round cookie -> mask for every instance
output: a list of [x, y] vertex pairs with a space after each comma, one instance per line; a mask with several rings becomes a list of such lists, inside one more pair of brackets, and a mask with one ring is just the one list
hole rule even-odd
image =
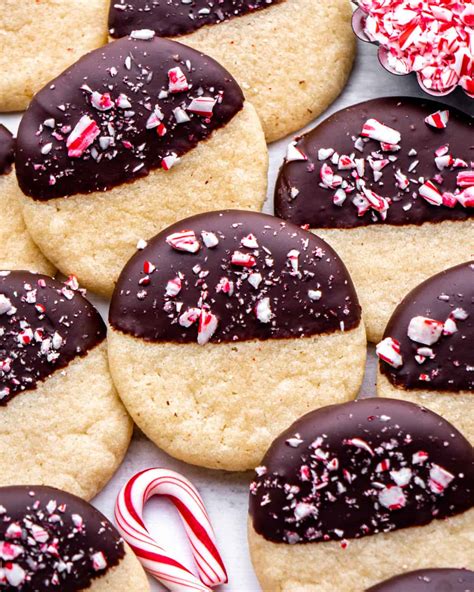
[[0, 208], [2, 215], [0, 222], [0, 243], [2, 247], [0, 254], [0, 269], [24, 269], [49, 274], [54, 273], [54, 267], [46, 260], [32, 240], [26, 228], [21, 211], [21, 207], [13, 188], [16, 184], [16, 179], [13, 170], [15, 140], [7, 128], [0, 124]]
[[335, 590], [362, 592], [372, 585], [405, 571], [432, 567], [434, 556], [439, 567], [474, 568], [471, 542], [474, 523], [474, 455], [472, 445], [456, 428], [429, 410], [401, 400], [372, 398], [331, 406], [314, 411], [301, 418], [275, 440], [266, 454], [250, 488], [249, 542], [253, 565], [263, 589], [281, 592], [331, 592]]
[[418, 570], [398, 576], [374, 586], [367, 590], [367, 592], [471, 592], [474, 590], [474, 572], [462, 569], [430, 569]]
[[396, 308], [385, 330], [384, 339], [376, 348], [380, 359], [377, 390], [379, 396], [397, 398], [424, 405], [456, 425], [474, 443], [474, 260], [442, 272], [428, 279], [409, 293]]
[[391, 313], [406, 292], [434, 273], [470, 259], [473, 253], [474, 207], [470, 143], [474, 124], [472, 118], [457, 110], [429, 100], [393, 97], [369, 101], [338, 112], [290, 146], [275, 188], [275, 211], [278, 216], [300, 225], [307, 224], [342, 256], [353, 278], [361, 300], [369, 340], [376, 343], [380, 340]]
[[106, 328], [98, 312], [79, 292], [74, 278], [63, 284], [46, 276], [20, 271], [0, 272], [0, 414], [2, 425], [0, 436], [0, 485], [37, 483], [56, 486], [87, 499], [97, 494], [112, 476], [125, 454], [131, 437], [132, 425], [115, 391], [108, 367], [105, 338]]
[[268, 155], [258, 116], [232, 77], [215, 61], [178, 43], [149, 36], [147, 39], [124, 38], [86, 56], [39, 93], [23, 117], [18, 134], [16, 163], [19, 185], [25, 195], [22, 199], [24, 217], [31, 235], [45, 254], [66, 275], [74, 273], [86, 288], [109, 297], [119, 273], [141, 239], [146, 239], [177, 220], [191, 214], [222, 207], [261, 208], [265, 196]]
[[3, 0], [0, 16], [0, 70], [2, 74], [0, 85], [0, 111], [20, 111], [27, 107], [34, 94], [50, 80], [79, 58], [83, 54], [104, 44], [107, 40], [107, 16], [108, 4], [107, 0], [74, 0], [67, 2], [60, 0], [44, 0], [33, 2], [28, 2], [13, 0]]
[[[120, 37], [141, 29], [153, 29], [160, 36], [172, 37], [213, 57], [225, 66], [241, 84], [248, 99], [254, 104], [261, 119], [267, 141], [272, 142], [302, 127], [321, 114], [335, 99], [343, 89], [351, 70], [356, 50], [355, 39], [351, 26], [351, 8], [349, 0], [326, 0], [322, 3], [311, 0], [222, 0], [210, 7], [208, 0], [194, 0], [183, 5], [181, 0], [151, 3], [147, 0], [110, 1], [109, 30], [111, 37]], [[292, 65], [282, 68], [282, 63]]]
[[355, 399], [362, 380], [366, 353], [366, 338], [357, 296], [344, 264], [328, 245], [310, 233], [268, 215], [241, 211], [224, 211], [199, 215], [180, 222], [162, 232], [130, 260], [119, 278], [110, 308], [109, 361], [113, 378], [123, 402], [136, 422], [149, 438], [171, 455], [187, 462], [212, 468], [231, 470], [246, 470], [257, 464], [275, 435], [301, 414], [321, 405]]
[[72, 592], [87, 590], [93, 592], [115, 592], [125, 590], [137, 592], [149, 592], [149, 586], [146, 576], [136, 557], [107, 518], [89, 504], [75, 496], [53, 487], [31, 486], [0, 487], [0, 505], [2, 518], [0, 524], [1, 553], [0, 580], [3, 589], [10, 591], [17, 590], [32, 592], [54, 589]]

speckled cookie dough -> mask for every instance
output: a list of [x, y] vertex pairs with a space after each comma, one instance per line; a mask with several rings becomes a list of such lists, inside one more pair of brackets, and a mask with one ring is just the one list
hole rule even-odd
[[262, 129], [254, 108], [244, 99], [241, 89], [227, 71], [213, 60], [180, 44], [148, 35], [148, 38], [124, 38], [86, 56], [37, 95], [22, 120], [18, 135], [16, 164], [26, 225], [37, 244], [65, 275], [75, 273], [84, 287], [109, 297], [119, 273], [141, 239], [146, 239], [186, 215], [223, 207], [234, 207], [259, 210], [265, 197], [268, 156]]
[[425, 408], [401, 400], [372, 398], [327, 407], [311, 412], [292, 425], [275, 440], [258, 467], [250, 489], [249, 544], [255, 571], [263, 589], [278, 592], [331, 592], [335, 590], [362, 592], [381, 581], [411, 570], [432, 568], [434, 561], [439, 568], [474, 568], [471, 543], [474, 524], [474, 458], [472, 445], [454, 426]]
[[472, 258], [474, 254], [474, 179], [470, 141], [473, 131], [473, 120], [466, 114], [437, 102], [422, 99], [393, 97], [368, 101], [336, 113], [309, 133], [291, 143], [275, 188], [275, 211], [278, 216], [298, 224], [307, 224], [339, 253], [348, 266], [361, 299], [369, 340], [376, 343], [380, 340], [391, 313], [406, 293], [431, 275]]
[[0, 82], [0, 111], [20, 111], [27, 107], [34, 94], [48, 82], [85, 53], [103, 45], [107, 40], [107, 20], [108, 0], [37, 0], [33, 1], [3, 0], [0, 15], [0, 71], [2, 75]]
[[2, 518], [0, 526], [2, 565], [0, 569], [2, 588], [9, 591], [40, 591], [55, 589], [76, 592], [87, 590], [94, 592], [121, 592], [127, 590], [138, 592], [149, 592], [149, 586], [145, 574], [138, 561], [112, 524], [96, 509], [78, 497], [51, 487], [29, 486], [0, 487], [0, 505]]
[[110, 308], [109, 360], [114, 381], [121, 397], [133, 418], [150, 439], [173, 456], [197, 465], [230, 470], [246, 470], [257, 463], [276, 434], [302, 413], [325, 404], [355, 399], [362, 380], [366, 350], [365, 334], [358, 299], [344, 264], [329, 246], [306, 231], [268, 215], [239, 211], [226, 211], [203, 214], [182, 221], [162, 232], [130, 260], [119, 279]]
[[161, 36], [171, 37], [213, 57], [227, 68], [240, 83], [248, 99], [254, 104], [261, 119], [268, 143], [276, 140], [302, 127], [318, 116], [331, 104], [344, 88], [352, 66], [356, 51], [355, 37], [351, 27], [351, 6], [349, 0], [226, 0], [210, 6], [209, 0], [194, 0], [184, 6], [180, 0], [165, 3], [151, 0], [112, 0], [109, 21], [111, 35], [117, 37], [138, 29], [154, 29]]
[[16, 178], [13, 170], [14, 154], [14, 138], [7, 128], [0, 124], [0, 210], [2, 214], [0, 218], [0, 242], [2, 246], [0, 252], [0, 269], [24, 269], [49, 274], [54, 273], [54, 267], [46, 259], [33, 242], [25, 226], [19, 201], [15, 195]]
[[0, 272], [0, 414], [2, 422], [0, 437], [0, 485], [37, 483], [58, 487], [87, 499], [92, 498], [103, 488], [118, 467], [127, 449], [131, 437], [132, 425], [115, 391], [108, 368], [105, 339], [105, 326], [97, 311], [81, 294], [73, 277], [63, 284], [46, 276], [20, 271]]
[[442, 272], [430, 278], [409, 293], [394, 311], [385, 330], [384, 339], [376, 346], [380, 361], [377, 388], [379, 396], [399, 398], [426, 406], [456, 425], [470, 440], [474, 442], [474, 260]]

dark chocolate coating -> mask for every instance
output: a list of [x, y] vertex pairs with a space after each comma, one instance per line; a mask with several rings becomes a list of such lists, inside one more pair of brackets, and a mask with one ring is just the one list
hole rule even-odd
[[[391, 337], [399, 341], [403, 364], [400, 368], [395, 368], [380, 360], [380, 370], [392, 384], [406, 389], [438, 390], [455, 392], [462, 391], [474, 391], [474, 260], [446, 270], [430, 278], [411, 291], [396, 308], [385, 330], [384, 337]], [[406, 333], [412, 317], [421, 316], [444, 322], [455, 309], [461, 309], [469, 315], [465, 320], [455, 320], [457, 331], [451, 335], [442, 335], [439, 340], [430, 347], [435, 355], [434, 359], [428, 358], [421, 364], [416, 361], [417, 349], [427, 347], [410, 339]], [[419, 380], [422, 374], [429, 376], [430, 380]]]
[[424, 569], [397, 576], [370, 588], [365, 592], [474, 592], [474, 572], [462, 569], [439, 568], [441, 569]]
[[0, 124], [0, 175], [7, 174], [12, 170], [12, 166], [14, 159], [14, 148], [15, 142], [13, 136], [10, 132], [4, 125]]
[[[243, 107], [243, 95], [240, 88], [228, 72], [212, 59], [184, 45], [163, 39], [141, 40], [124, 38], [92, 52], [81, 59], [36, 95], [22, 119], [18, 133], [16, 170], [20, 186], [25, 194], [37, 200], [44, 200], [81, 193], [87, 193], [105, 190], [146, 175], [162, 165], [162, 159], [172, 153], [182, 156], [231, 120]], [[83, 115], [88, 115], [100, 128], [100, 134], [80, 157], [69, 157], [66, 140]], [[219, 99], [210, 118], [187, 112], [190, 121], [178, 124], [172, 110], [180, 107], [186, 107], [199, 95]], [[168, 71], [179, 66], [192, 86], [189, 91], [170, 93], [159, 99], [160, 92], [168, 90]], [[86, 84], [90, 90], [109, 94], [114, 103], [111, 109], [101, 111], [91, 105], [92, 95], [90, 91], [81, 89]], [[161, 137], [156, 128], [146, 129], [147, 122], [156, 105], [160, 107], [167, 132]], [[130, 107], [120, 108], [115, 104], [120, 95], [128, 97]], [[109, 144], [106, 148], [101, 145], [101, 141]], [[53, 121], [54, 127], [44, 125]]]
[[[270, 541], [280, 543], [304, 543], [358, 538], [409, 527], [426, 525], [432, 521], [464, 512], [474, 505], [474, 457], [472, 445], [449, 423], [429, 410], [401, 400], [372, 398], [322, 408], [305, 415], [275, 440], [266, 454], [251, 486], [250, 513], [255, 531]], [[441, 492], [432, 490], [444, 477], [443, 470], [451, 474], [451, 480]], [[418, 463], [420, 450], [427, 454], [427, 458]]]
[[109, 32], [112, 37], [119, 38], [129, 34], [134, 30], [153, 29], [159, 37], [173, 37], [190, 33], [206, 25], [212, 25], [265, 8], [283, 1], [284, 0], [193, 0], [185, 4], [180, 0], [111, 0], [109, 15]]
[[[178, 317], [190, 307], [198, 307], [203, 292], [208, 295], [203, 302], [218, 319], [218, 327], [212, 338], [214, 343], [259, 339], [299, 337], [339, 331], [343, 322], [345, 331], [359, 326], [361, 313], [354, 287], [345, 266], [333, 250], [325, 242], [308, 232], [274, 217], [254, 212], [229, 210], [202, 214], [179, 222], [165, 230], [151, 240], [146, 248], [133, 256], [120, 275], [111, 303], [109, 321], [114, 328], [131, 335], [155, 342], [195, 342], [197, 337], [197, 323], [186, 329], [177, 322]], [[184, 229], [193, 230], [201, 243], [201, 249], [195, 254], [177, 251], [165, 242], [167, 237]], [[255, 311], [256, 301], [269, 297], [273, 316], [270, 323], [258, 321]], [[257, 264], [249, 269], [230, 263], [234, 250], [253, 255]], [[166, 283], [177, 276], [182, 273], [182, 290], [176, 297], [165, 297]], [[201, 231], [216, 233], [220, 243], [213, 248], [206, 248], [201, 237]], [[215, 291], [222, 277], [234, 282], [233, 295]], [[299, 274], [293, 273], [287, 255], [292, 250], [299, 250]], [[245, 248], [240, 241], [251, 233], [256, 236], [258, 249]], [[256, 288], [247, 280], [249, 272], [258, 272], [262, 275], [260, 285]], [[317, 301], [309, 299], [308, 290], [321, 290], [321, 298]], [[148, 276], [144, 271], [145, 261], [150, 261], [157, 269]]]
[[[102, 576], [111, 568], [118, 565], [125, 554], [124, 542], [115, 528], [99, 511], [78, 497], [54, 488], [43, 486], [12, 486], [0, 488], [0, 535], [1, 545], [14, 545], [18, 556], [8, 561], [3, 557], [2, 568], [6, 569], [7, 583], [2, 585], [1, 589], [10, 592], [17, 590], [23, 592], [44, 592], [49, 589], [73, 592], [89, 588], [93, 580]], [[106, 564], [103, 569], [94, 568], [94, 555], [102, 553]], [[13, 564], [14, 572], [22, 583], [16, 585], [9, 579], [8, 566]]]
[[[437, 175], [442, 175], [444, 181], [442, 185], [437, 184], [441, 191], [455, 192], [457, 173], [467, 169], [446, 169], [441, 173], [435, 165], [435, 150], [448, 143], [452, 157], [463, 159], [468, 165], [474, 160], [474, 120], [466, 114], [452, 107], [426, 99], [399, 97], [389, 97], [363, 102], [335, 113], [315, 128], [298, 139], [297, 145], [308, 157], [307, 161], [285, 162], [281, 168], [275, 189], [275, 215], [300, 225], [309, 224], [311, 228], [353, 228], [375, 224], [402, 225], [449, 220], [466, 220], [474, 215], [474, 208], [465, 208], [458, 203], [454, 208], [431, 205], [417, 193], [421, 184], [413, 182], [421, 177], [431, 181]], [[349, 193], [342, 206], [333, 205], [334, 189], [321, 188], [320, 169], [324, 163], [329, 164], [335, 173], [353, 182], [352, 170], [341, 170], [329, 160], [318, 161], [318, 150], [333, 148], [340, 155], [355, 154], [355, 158], [365, 158], [365, 173], [366, 187], [383, 197], [393, 199], [384, 222], [376, 212], [369, 211], [362, 216], [358, 216], [358, 211], [352, 202], [358, 190]], [[362, 153], [354, 148], [354, 138], [358, 137], [365, 122], [372, 117], [401, 133], [400, 151], [391, 153], [380, 151], [380, 142], [371, 139], [366, 143]], [[367, 157], [378, 150], [385, 156], [395, 156], [397, 160], [387, 165], [382, 171], [383, 175], [380, 181], [375, 182]], [[451, 114], [446, 130], [438, 130], [426, 124], [424, 118], [441, 109], [448, 109]], [[395, 173], [399, 168], [411, 181], [408, 192], [401, 191], [396, 184]], [[415, 161], [420, 162], [411, 174], [407, 168]], [[292, 187], [300, 192], [294, 199], [291, 195]], [[408, 156], [412, 149], [416, 149], [416, 155]]]
[[[34, 389], [38, 382], [45, 379], [59, 369], [63, 368], [76, 357], [83, 356], [90, 350], [105, 339], [106, 331], [105, 324], [96, 309], [77, 291], [73, 291], [66, 285], [49, 277], [24, 271], [0, 272], [0, 406], [6, 405], [10, 399], [25, 390]], [[29, 343], [21, 342], [22, 332]]]

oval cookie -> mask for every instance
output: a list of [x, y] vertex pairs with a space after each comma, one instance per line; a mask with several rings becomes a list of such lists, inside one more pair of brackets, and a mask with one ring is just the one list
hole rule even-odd
[[93, 592], [114, 592], [127, 589], [139, 592], [148, 592], [149, 586], [144, 572], [130, 548], [123, 541], [116, 529], [99, 511], [78, 497], [54, 488], [36, 485], [0, 487], [0, 502], [1, 514], [0, 529], [2, 566], [0, 570], [0, 582], [6, 590], [36, 591], [54, 589], [75, 592], [86, 590]]
[[441, 272], [428, 279], [409, 293], [394, 311], [385, 330], [383, 341], [376, 347], [380, 359], [377, 389], [380, 396], [399, 398], [425, 405], [458, 426], [474, 442], [474, 260]]
[[428, 569], [420, 570], [397, 576], [370, 588], [366, 592], [443, 592], [469, 592], [474, 589], [474, 572], [462, 569]]
[[57, 486], [87, 499], [93, 497], [107, 482], [118, 467], [128, 447], [132, 428], [131, 423], [114, 389], [107, 365], [104, 323], [96, 310], [79, 292], [74, 277], [64, 284], [46, 276], [20, 271], [0, 272], [0, 412], [3, 427], [0, 436], [0, 485], [35, 483]]
[[2, 76], [0, 83], [0, 111], [20, 111], [27, 107], [34, 94], [42, 88], [46, 83], [87, 52], [105, 44], [107, 37], [107, 0], [75, 0], [66, 3], [61, 0], [44, 0], [33, 2], [19, 2], [15, 0], [3, 0], [0, 18], [0, 69]]
[[120, 37], [141, 29], [152, 29], [161, 37], [171, 37], [214, 57], [232, 73], [242, 86], [248, 99], [254, 104], [261, 119], [267, 141], [272, 142], [304, 126], [323, 112], [342, 90], [350, 73], [356, 49], [354, 36], [351, 27], [351, 8], [348, 0], [329, 0], [322, 2], [311, 0], [227, 0], [211, 3], [206, 0], [196, 0], [184, 3], [179, 0], [151, 3], [146, 0], [110, 1], [109, 30], [111, 37]]
[[132, 254], [138, 240], [147, 238], [181, 217], [209, 209], [235, 205], [250, 209], [260, 209], [264, 198], [266, 183], [267, 151], [257, 115], [230, 74], [212, 59], [176, 42], [150, 37], [146, 39], [125, 38], [87, 55], [40, 92], [35, 98], [22, 119], [17, 139], [17, 177], [22, 190], [25, 221], [34, 239], [64, 274], [75, 273], [85, 286], [104, 295], [110, 295], [121, 268]]
[[425, 408], [401, 400], [372, 398], [327, 407], [311, 412], [296, 422], [275, 440], [263, 459], [250, 488], [249, 542], [253, 563], [263, 590], [348, 590], [362, 592], [378, 582], [407, 570], [431, 567], [434, 556], [439, 567], [474, 567], [474, 562], [468, 541], [473, 527], [474, 456], [471, 444], [454, 426]]
[[[469, 259], [473, 250], [473, 219], [474, 207], [470, 141], [473, 131], [473, 120], [466, 114], [437, 102], [422, 99], [393, 97], [368, 101], [336, 113], [310, 132], [291, 143], [275, 188], [275, 211], [278, 216], [298, 224], [307, 224], [336, 249], [346, 262], [360, 294], [370, 341], [379, 342], [391, 312], [407, 291], [434, 273]], [[455, 240], [457, 249], [447, 248]]]
[[0, 242], [2, 246], [0, 253], [0, 269], [27, 269], [33, 271], [50, 274], [54, 273], [54, 267], [45, 258], [32, 240], [26, 228], [21, 211], [21, 206], [15, 192], [16, 181], [13, 169], [15, 146], [15, 140], [7, 128], [0, 124], [0, 207], [2, 214], [0, 222]]
[[231, 470], [245, 470], [258, 463], [275, 434], [303, 412], [326, 403], [354, 399], [361, 384], [365, 357], [365, 335], [357, 297], [347, 270], [335, 252], [323, 241], [293, 225], [263, 214], [231, 210], [204, 214], [184, 220], [162, 232], [130, 260], [120, 276], [110, 307], [109, 359], [113, 377], [123, 401], [138, 425], [154, 442], [173, 456], [194, 464]]

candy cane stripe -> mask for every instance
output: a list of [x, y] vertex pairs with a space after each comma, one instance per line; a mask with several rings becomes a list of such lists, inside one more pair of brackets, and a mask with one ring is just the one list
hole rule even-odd
[[[225, 567], [216, 545], [215, 535], [202, 499], [192, 484], [178, 473], [160, 468], [144, 470], [132, 477], [119, 493], [115, 509], [115, 518], [119, 531], [132, 548], [145, 569], [154, 577], [167, 586], [172, 592], [209, 591], [211, 587], [227, 582], [227, 575]], [[153, 539], [146, 528], [143, 518], [143, 509], [147, 501], [156, 494], [170, 500], [176, 508], [183, 523], [200, 579], [195, 576], [191, 571], [175, 559], [162, 541]]]

